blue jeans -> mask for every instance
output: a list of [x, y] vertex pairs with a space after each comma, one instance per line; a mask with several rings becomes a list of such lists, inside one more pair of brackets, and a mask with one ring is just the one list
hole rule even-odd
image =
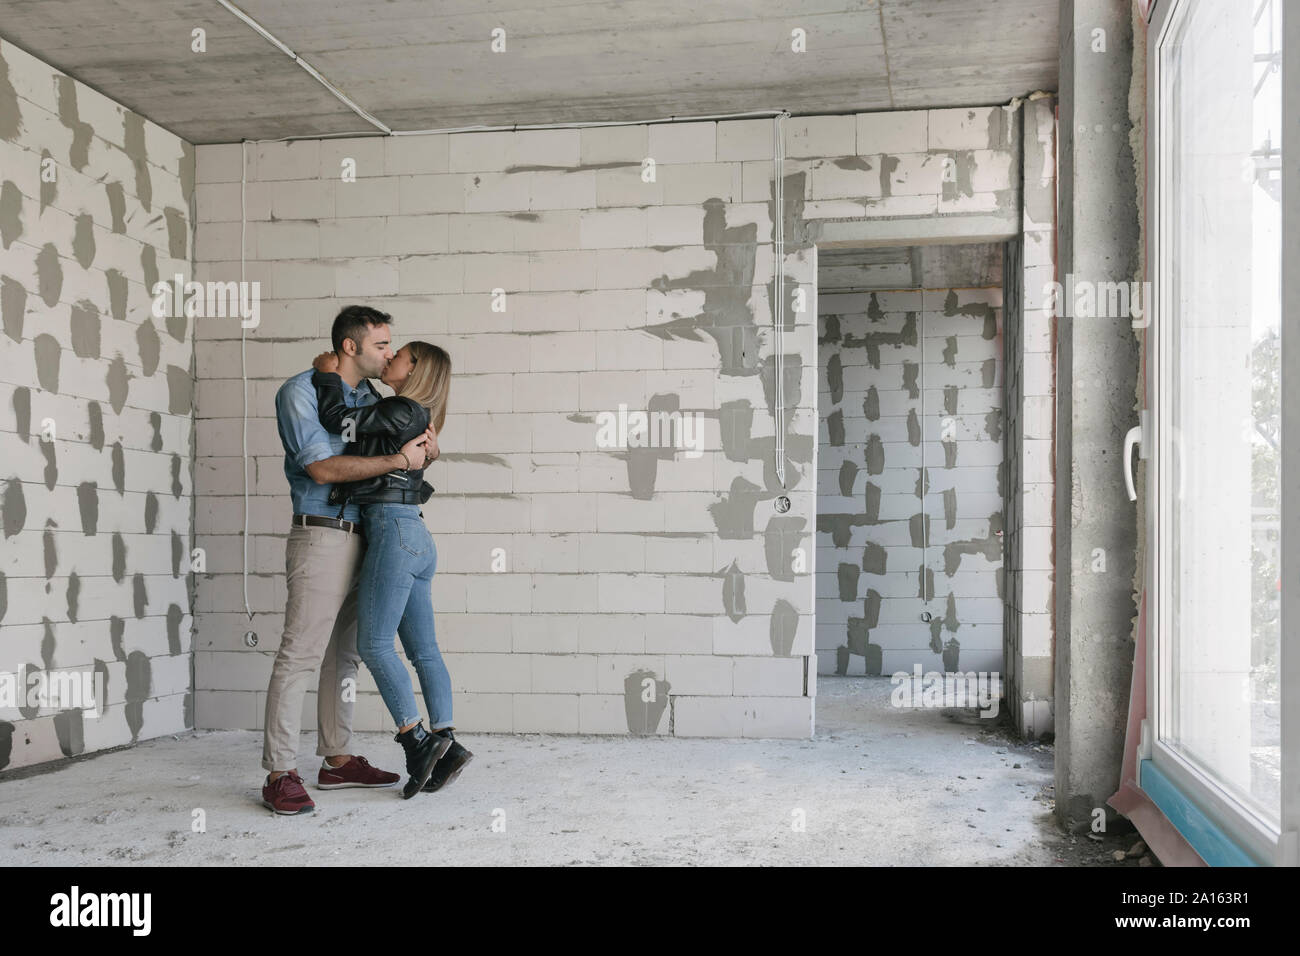
[[452, 682], [436, 642], [430, 587], [438, 558], [433, 541], [416, 504], [373, 503], [360, 506], [366, 541], [366, 548], [358, 584], [357, 651], [374, 677], [382, 697], [399, 729], [421, 719], [408, 673], [396, 653], [393, 637], [395, 632], [419, 678], [433, 730], [452, 726]]

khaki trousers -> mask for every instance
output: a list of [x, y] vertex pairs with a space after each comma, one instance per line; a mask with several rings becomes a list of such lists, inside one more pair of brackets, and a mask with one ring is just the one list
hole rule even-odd
[[269, 771], [287, 771], [296, 768], [304, 698], [310, 676], [319, 668], [317, 696], [318, 741], [317, 756], [332, 756], [350, 753], [353, 704], [359, 661], [356, 639], [358, 578], [364, 552], [362, 536], [334, 528], [292, 526], [286, 547], [287, 597], [283, 635], [273, 666], [267, 694], [262, 766]]

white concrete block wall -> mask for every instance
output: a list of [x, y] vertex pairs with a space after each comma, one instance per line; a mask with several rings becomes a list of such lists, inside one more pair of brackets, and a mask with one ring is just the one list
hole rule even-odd
[[818, 298], [822, 376], [820, 382], [817, 614], [818, 672], [844, 674], [890, 674], [920, 665], [924, 671], [1002, 671], [1002, 395], [1001, 288], [953, 288], [843, 294], [824, 288]]
[[1028, 100], [1024, 106], [1023, 236], [1008, 245], [1005, 274], [1007, 329], [1005, 338], [1007, 427], [1006, 450], [1007, 499], [1006, 543], [1007, 575], [1004, 647], [1007, 663], [1006, 695], [1018, 731], [1033, 738], [1054, 730], [1054, 516], [1055, 364], [1054, 319], [1046, 287], [1057, 279], [1055, 262], [1056, 196], [1055, 98], [1048, 96]]
[[[813, 243], [840, 219], [920, 229], [937, 215], [973, 221], [1011, 214], [1015, 158], [997, 108], [968, 111], [801, 118], [787, 121], [785, 275], [791, 296], [802, 286], [810, 307], [789, 317], [785, 338], [787, 486], [780, 487], [774, 467], [772, 123], [768, 120], [259, 144], [247, 147], [245, 278], [263, 283], [263, 321], [248, 337], [250, 489], [254, 535], [249, 591], [261, 644], [244, 648], [240, 570], [228, 560], [197, 583], [199, 725], [257, 727], [284, 606], [283, 549], [290, 508], [272, 414], [274, 390], [328, 344], [329, 324], [342, 305], [364, 301], [394, 314], [397, 343], [422, 336], [447, 347], [455, 364], [450, 413], [431, 481], [439, 492], [423, 510], [441, 555], [433, 589], [440, 639], [456, 685], [456, 721], [464, 730], [806, 736], [812, 729], [817, 356]], [[200, 545], [234, 558], [242, 523], [238, 327], [204, 322], [198, 329], [197, 531]], [[198, 278], [238, 279], [240, 146], [198, 147]], [[704, 452], [597, 446], [598, 416], [620, 408], [699, 413]], [[372, 706], [359, 729], [387, 728], [387, 716]], [[506, 571], [490, 570], [495, 548], [505, 549]], [[355, 160], [357, 182], [339, 178], [345, 160]], [[778, 515], [772, 501], [784, 490], [793, 507]], [[493, 310], [495, 289], [505, 291], [505, 311]], [[375, 700], [368, 674], [362, 698]], [[929, 142], [932, 119], [942, 141]]]
[[190, 277], [194, 156], [189, 144], [4, 41], [0, 41], [0, 379], [0, 515], [4, 535], [0, 563], [0, 673], [90, 671], [103, 676], [102, 714], [71, 706], [0, 707], [0, 770], [91, 752], [193, 727], [189, 554], [192, 542], [192, 319], [152, 314], [154, 281]]

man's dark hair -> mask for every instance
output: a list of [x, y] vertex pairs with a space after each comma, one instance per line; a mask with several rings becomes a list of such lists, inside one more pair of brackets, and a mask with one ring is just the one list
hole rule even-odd
[[334, 351], [341, 356], [343, 352], [343, 342], [350, 338], [360, 350], [367, 328], [382, 325], [391, 325], [393, 321], [391, 316], [371, 307], [356, 305], [351, 305], [343, 309], [334, 320], [331, 334]]

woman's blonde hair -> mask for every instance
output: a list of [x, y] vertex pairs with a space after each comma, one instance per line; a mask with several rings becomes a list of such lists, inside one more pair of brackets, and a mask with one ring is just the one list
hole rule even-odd
[[431, 424], [436, 432], [441, 432], [446, 415], [452, 368], [450, 355], [441, 347], [423, 341], [416, 340], [407, 343], [413, 364], [408, 376], [397, 393], [418, 403], [429, 411]]

